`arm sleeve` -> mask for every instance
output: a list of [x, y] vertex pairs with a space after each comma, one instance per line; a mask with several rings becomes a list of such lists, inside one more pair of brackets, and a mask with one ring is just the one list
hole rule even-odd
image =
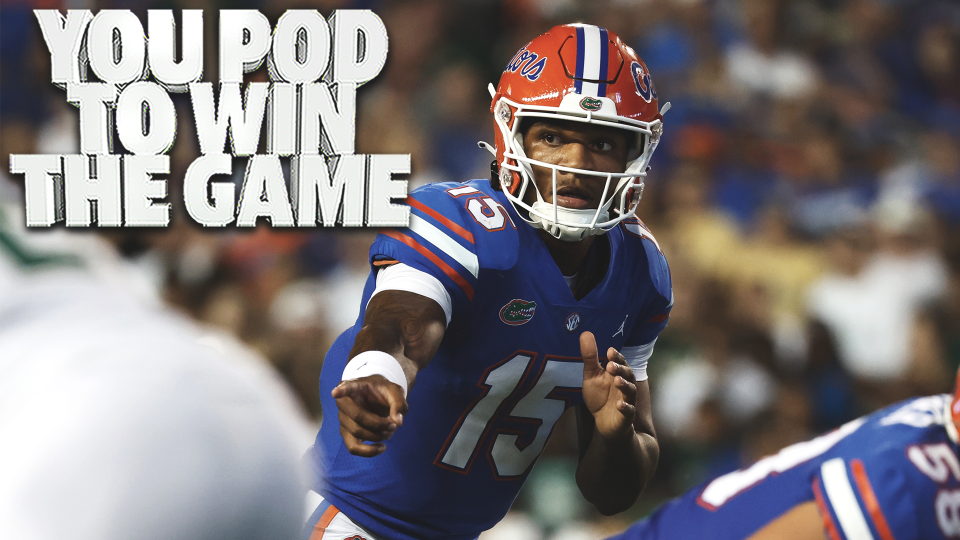
[[621, 352], [624, 356], [628, 364], [634, 372], [636, 381], [643, 381], [649, 379], [646, 370], [648, 361], [652, 354], [656, 340], [655, 338], [649, 344], [634, 346], [624, 346]]
[[370, 298], [382, 291], [389, 290], [398, 290], [412, 292], [436, 301], [444, 311], [448, 326], [452, 317], [452, 300], [449, 292], [439, 280], [432, 275], [416, 269], [402, 263], [396, 263], [385, 267], [378, 272], [376, 279], [376, 287]]
[[661, 331], [666, 327], [673, 304], [672, 282], [666, 260], [654, 242], [644, 242], [649, 264], [651, 290], [639, 314], [638, 319], [633, 325], [624, 344], [622, 353], [633, 370], [638, 381], [647, 380], [646, 365], [653, 352], [654, 345]]

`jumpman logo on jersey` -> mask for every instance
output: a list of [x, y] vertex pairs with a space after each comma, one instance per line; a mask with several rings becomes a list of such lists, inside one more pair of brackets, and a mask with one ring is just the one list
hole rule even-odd
[[612, 337], [616, 337], [619, 333], [619, 335], [624, 335], [625, 328], [625, 324], [629, 316], [630, 315], [626, 315], [619, 329]]

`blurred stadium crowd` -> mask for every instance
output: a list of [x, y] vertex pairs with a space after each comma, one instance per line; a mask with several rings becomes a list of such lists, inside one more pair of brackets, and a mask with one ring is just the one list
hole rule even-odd
[[[676, 306], [649, 365], [655, 420], [663, 450], [656, 478], [635, 508], [623, 516], [601, 518], [586, 507], [575, 486], [576, 442], [572, 416], [559, 426], [508, 520], [484, 538], [575, 539], [615, 530], [693, 485], [900, 398], [949, 391], [960, 360], [960, 2], [945, 0], [466, 0], [296, 1], [4, 0], [0, 20], [0, 126], [2, 198], [23, 197], [8, 183], [10, 153], [74, 153], [78, 145], [77, 113], [49, 81], [49, 58], [31, 8], [129, 8], [146, 20], [146, 9], [206, 8], [206, 81], [216, 76], [216, 8], [257, 8], [273, 21], [288, 8], [371, 8], [384, 19], [390, 37], [390, 52], [385, 70], [359, 92], [357, 153], [411, 153], [411, 184], [489, 176], [490, 157], [475, 142], [493, 139], [486, 82], [497, 82], [502, 67], [525, 42], [556, 24], [578, 20], [609, 27], [637, 50], [652, 72], [661, 101], [673, 102], [638, 214], [652, 230], [671, 264]], [[373, 232], [333, 230], [203, 230], [185, 217], [179, 184], [198, 151], [188, 97], [176, 96], [179, 126], [169, 181], [175, 216], [169, 229], [101, 231], [139, 272], [143, 287], [201, 321], [227, 329], [270, 359], [301, 397], [305, 408], [319, 419], [318, 375], [327, 347], [357, 316]], [[243, 160], [236, 160], [236, 181], [242, 181]]]

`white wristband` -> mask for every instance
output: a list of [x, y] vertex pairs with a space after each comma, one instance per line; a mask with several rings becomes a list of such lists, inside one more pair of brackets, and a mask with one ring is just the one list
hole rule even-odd
[[405, 398], [408, 390], [406, 377], [400, 364], [394, 356], [382, 351], [372, 350], [361, 353], [349, 360], [342, 374], [342, 380], [350, 380], [372, 375], [380, 375], [402, 388]]

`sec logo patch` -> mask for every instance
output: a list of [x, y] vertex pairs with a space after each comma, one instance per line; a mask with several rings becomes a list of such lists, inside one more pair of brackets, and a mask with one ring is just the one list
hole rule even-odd
[[581, 321], [581, 317], [579, 313], [571, 313], [566, 320], [565, 327], [568, 332], [572, 332], [578, 328]]

